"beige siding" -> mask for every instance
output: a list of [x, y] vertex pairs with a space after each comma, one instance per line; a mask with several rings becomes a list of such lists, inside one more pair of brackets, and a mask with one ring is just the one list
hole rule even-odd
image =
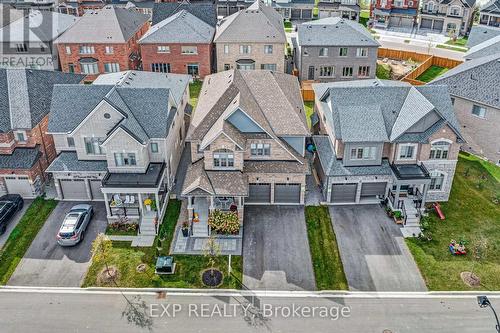
[[[204, 154], [204, 162], [206, 170], [214, 170], [213, 163], [213, 155], [216, 150], [223, 149], [227, 149], [233, 151], [234, 155], [234, 170], [243, 170], [243, 156], [244, 152], [236, 150], [236, 146], [233, 141], [229, 139], [224, 135], [220, 135], [217, 139], [212, 142], [209, 147], [211, 150], [205, 149]], [[222, 168], [227, 170], [229, 168]]]
[[[276, 64], [278, 72], [284, 72], [284, 65], [285, 45], [280, 43], [269, 44], [249, 43], [242, 42], [240, 43], [216, 43], [217, 65], [217, 72], [224, 71], [224, 64], [230, 64], [231, 69], [236, 68], [236, 61], [240, 59], [251, 59], [255, 61], [255, 69], [261, 69], [261, 64]], [[240, 54], [240, 45], [251, 45], [251, 54]], [[264, 45], [273, 45], [273, 54], [264, 54]], [[224, 45], [229, 45], [229, 54], [224, 53]]]
[[[144, 172], [147, 168], [150, 162], [149, 157], [149, 146], [143, 146], [122, 129], [118, 129], [109, 140], [105, 144], [108, 167], [110, 172]], [[135, 153], [137, 165], [135, 166], [123, 166], [117, 167], [115, 162], [114, 155], [116, 153]]]

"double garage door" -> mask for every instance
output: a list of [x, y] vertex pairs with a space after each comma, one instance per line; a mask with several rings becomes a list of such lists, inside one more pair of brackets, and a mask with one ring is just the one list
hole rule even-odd
[[396, 16], [392, 16], [394, 17], [390, 17], [389, 25], [392, 27], [410, 27], [410, 29], [413, 25], [413, 18], [402, 17]]
[[34, 197], [33, 189], [28, 177], [29, 176], [4, 176], [4, 180], [7, 191], [7, 193], [14, 194], [18, 194], [25, 198], [30, 198]]
[[[356, 196], [358, 187], [358, 183], [352, 183], [350, 184], [332, 184], [331, 195], [331, 203], [356, 203]], [[387, 182], [367, 182], [361, 184], [361, 199], [376, 199], [377, 197], [384, 198]]]
[[[300, 184], [283, 184], [276, 183], [274, 186], [274, 204], [300, 204], [301, 186]], [[248, 203], [260, 203], [267, 204], [271, 203], [271, 184], [255, 184], [250, 183], [249, 186], [249, 197], [245, 201]]]
[[60, 182], [63, 199], [68, 200], [103, 200], [104, 198], [103, 194], [100, 189], [101, 187], [101, 180], [89, 180], [92, 198], [89, 198], [86, 187], [85, 180], [81, 179], [61, 179]]
[[423, 18], [421, 20], [420, 28], [423, 29], [432, 29], [438, 31], [442, 31], [444, 22], [443, 20], [434, 20], [434, 26], [433, 23], [433, 19]]

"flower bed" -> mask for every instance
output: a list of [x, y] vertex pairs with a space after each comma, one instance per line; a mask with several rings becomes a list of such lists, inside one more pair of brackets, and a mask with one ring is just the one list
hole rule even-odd
[[127, 223], [113, 222], [115, 223], [108, 224], [105, 234], [110, 235], [130, 235], [134, 236], [137, 235], [138, 229], [138, 224], [134, 223]]
[[208, 223], [211, 228], [213, 232], [220, 234], [238, 234], [240, 226], [239, 221], [238, 214], [235, 212], [227, 212], [218, 210], [214, 210], [209, 216]]

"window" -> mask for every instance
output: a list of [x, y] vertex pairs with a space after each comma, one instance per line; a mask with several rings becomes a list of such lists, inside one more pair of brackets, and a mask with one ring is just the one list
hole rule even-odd
[[170, 53], [170, 47], [165, 45], [161, 45], [157, 46], [157, 53]]
[[66, 46], [65, 49], [66, 54], [69, 54], [67, 55], [71, 54], [71, 47], [70, 46]]
[[154, 142], [150, 144], [152, 154], [153, 153], [158, 153], [159, 151], [158, 143]]
[[432, 142], [429, 159], [447, 159], [450, 145], [451, 144], [445, 141], [438, 141], [433, 143]]
[[230, 64], [224, 64], [224, 70], [230, 70], [231, 67]]
[[250, 54], [251, 52], [251, 46], [249, 45], [240, 45], [240, 54]]
[[170, 64], [168, 63], [152, 63], [151, 66], [151, 71], [154, 72], [169, 73], [170, 71]]
[[263, 70], [267, 70], [276, 71], [277, 67], [277, 65], [275, 64], [261, 64], [261, 69]]
[[271, 150], [270, 144], [254, 143], [252, 143], [251, 146], [251, 155], [254, 156], [270, 156], [270, 148]]
[[71, 73], [75, 73], [75, 65], [73, 64], [68, 64], [68, 72]]
[[345, 77], [352, 77], [353, 75], [353, 67], [343, 67], [342, 76]]
[[358, 57], [367, 57], [368, 55], [368, 49], [366, 48], [357, 48], [356, 55]]
[[485, 118], [486, 108], [477, 105], [473, 105], [472, 112], [472, 114], [476, 116], [481, 118]]
[[413, 5], [413, 1], [409, 1], [408, 4], [409, 7], [413, 7], [414, 3]]
[[455, 98], [453, 97], [451, 97], [451, 103], [453, 106], [455, 102]]
[[374, 160], [375, 158], [376, 151], [376, 147], [357, 147], [351, 149], [351, 154], [350, 159], [353, 160]]
[[105, 53], [108, 54], [113, 54], [114, 52], [113, 46], [106, 46], [105, 49]]
[[193, 76], [198, 76], [199, 74], [199, 65], [197, 64], [188, 64], [187, 66], [187, 70], [188, 74], [189, 74]]
[[320, 69], [320, 77], [330, 77], [334, 76], [334, 67], [332, 66], [321, 66]]
[[358, 77], [368, 77], [370, 74], [370, 67], [368, 66], [359, 66], [358, 71]]
[[273, 45], [264, 45], [264, 53], [267, 54], [272, 54], [273, 52]]
[[114, 153], [115, 161], [116, 166], [137, 166], [135, 153]]
[[346, 57], [348, 52], [348, 48], [344, 47], [343, 47], [339, 49], [339, 56], [342, 57]]
[[197, 54], [197, 47], [195, 46], [182, 46], [181, 49], [181, 53], [184, 54]]
[[403, 1], [401, 0], [397, 0], [394, 2], [394, 6], [397, 7], [402, 7], [403, 5]]
[[303, 50], [303, 54], [304, 56], [308, 56], [309, 54], [307, 48], [304, 48]]
[[67, 143], [68, 147], [73, 147], [75, 146], [75, 142], [73, 137], [67, 137]]
[[80, 45], [79, 49], [79, 53], [82, 54], [93, 54], [95, 53], [94, 46], [84, 45]]
[[28, 52], [28, 48], [26, 44], [24, 43], [19, 43], [21, 44], [16, 44], [16, 49], [17, 53], [26, 53]]
[[454, 7], [451, 7], [450, 11], [450, 15], [455, 16], [459, 16], [460, 14], [460, 8], [456, 6], [452, 6]]
[[97, 61], [92, 63], [80, 63], [81, 68], [81, 72], [85, 74], [98, 74], [99, 72]]
[[21, 142], [25, 142], [26, 140], [25, 133], [23, 132], [17, 132], [16, 135], [17, 141]]
[[214, 152], [213, 157], [213, 161], [214, 167], [234, 167], [234, 156], [232, 151], [224, 149], [222, 149]]
[[444, 174], [439, 171], [432, 171], [430, 177], [431, 175], [431, 181], [429, 186], [429, 190], [432, 190], [437, 191], [442, 190], [444, 181]]
[[431, 11], [432, 13], [434, 4], [433, 2], [429, 2], [428, 5], [428, 11]]
[[328, 48], [322, 47], [324, 48], [320, 48], [319, 52], [319, 56], [322, 57], [327, 57], [328, 55]]
[[415, 151], [416, 145], [410, 144], [404, 144], [399, 146], [399, 159], [415, 159]]
[[107, 73], [118, 72], [120, 71], [120, 67], [118, 63], [105, 63], [104, 66], [104, 71]]
[[224, 47], [224, 54], [229, 54], [229, 45], [225, 44]]
[[101, 146], [100, 145], [102, 141], [102, 139], [100, 138], [92, 137], [90, 138], [84, 138], [86, 153], [89, 155], [103, 155], [104, 153]]

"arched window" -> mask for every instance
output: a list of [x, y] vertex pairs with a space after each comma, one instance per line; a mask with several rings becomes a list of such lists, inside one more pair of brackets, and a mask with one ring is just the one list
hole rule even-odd
[[429, 159], [447, 159], [450, 145], [450, 143], [446, 141], [436, 141], [431, 144], [431, 147]]
[[431, 180], [429, 187], [429, 190], [440, 191], [443, 189], [444, 180], [445, 178], [445, 174], [442, 172], [437, 170], [430, 172]]
[[230, 167], [234, 167], [234, 154], [231, 150], [225, 149], [220, 149], [213, 152], [213, 163], [214, 167], [225, 168]]
[[432, 12], [434, 8], [434, 3], [432, 2], [428, 2], [427, 9], [428, 7], [428, 11]]

